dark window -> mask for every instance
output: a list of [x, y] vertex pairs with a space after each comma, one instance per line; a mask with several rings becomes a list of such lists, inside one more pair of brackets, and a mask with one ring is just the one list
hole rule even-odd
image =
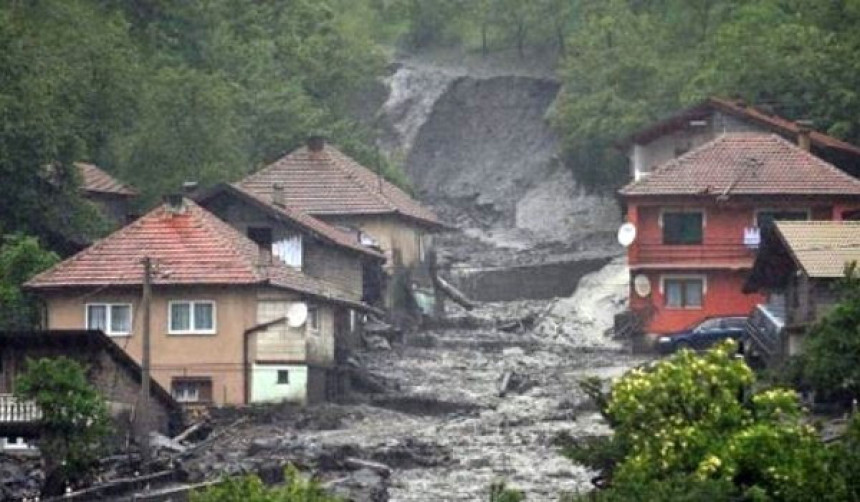
[[277, 384], [289, 384], [289, 371], [287, 370], [278, 370], [277, 373]]
[[676, 308], [700, 308], [703, 303], [703, 299], [704, 283], [703, 279], [665, 279], [664, 284], [665, 303], [667, 307]]
[[703, 214], [700, 212], [667, 212], [662, 215], [663, 221], [663, 243], [671, 245], [693, 245], [702, 243], [703, 233]]
[[701, 332], [716, 330], [720, 329], [720, 319], [710, 319], [701, 323], [696, 329], [696, 331]]
[[177, 402], [184, 403], [189, 403], [210, 402], [212, 399], [212, 382], [210, 378], [202, 377], [194, 378], [174, 378], [171, 383], [172, 395]]
[[726, 318], [725, 321], [725, 328], [730, 329], [746, 329], [747, 318]]
[[267, 250], [271, 250], [273, 238], [272, 235], [272, 229], [268, 227], [249, 227], [247, 231], [247, 236], [262, 248]]
[[307, 324], [308, 328], [312, 331], [317, 331], [319, 328], [319, 309], [313, 306], [308, 308], [308, 317]]

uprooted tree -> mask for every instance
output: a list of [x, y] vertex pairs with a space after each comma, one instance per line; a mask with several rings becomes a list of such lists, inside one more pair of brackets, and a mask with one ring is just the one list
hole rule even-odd
[[860, 421], [856, 420], [841, 442], [823, 444], [815, 428], [809, 425], [794, 390], [777, 388], [752, 393], [755, 375], [742, 359], [735, 356], [735, 344], [727, 342], [701, 355], [685, 350], [671, 358], [648, 367], [632, 370], [616, 382], [609, 393], [597, 396], [604, 414], [615, 432], [611, 437], [567, 445], [566, 452], [570, 458], [603, 471], [608, 488], [594, 496], [594, 500], [615, 501], [642, 500], [762, 500], [801, 501], [814, 496], [820, 500], [856, 500], [860, 493], [860, 485], [853, 475], [850, 465], [860, 441]]
[[46, 477], [42, 492], [46, 497], [62, 494], [66, 485], [84, 482], [103, 450], [104, 441], [110, 430], [110, 418], [105, 400], [87, 380], [84, 368], [77, 362], [67, 357], [27, 359], [25, 372], [18, 376], [15, 391], [16, 397], [33, 402], [40, 408], [42, 415], [42, 430], [38, 445], [43, 459]]

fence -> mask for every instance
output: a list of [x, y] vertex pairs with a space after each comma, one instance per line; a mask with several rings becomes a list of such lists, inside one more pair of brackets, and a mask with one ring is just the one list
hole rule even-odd
[[42, 412], [35, 403], [18, 399], [13, 394], [0, 394], [0, 427], [5, 424], [26, 424], [35, 423], [41, 420], [42, 416]]

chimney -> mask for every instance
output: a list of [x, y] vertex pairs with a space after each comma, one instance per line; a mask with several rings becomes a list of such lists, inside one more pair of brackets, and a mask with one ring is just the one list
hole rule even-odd
[[272, 198], [272, 204], [283, 207], [285, 205], [284, 194], [284, 189], [283, 184], [279, 183], [274, 183], [272, 189], [273, 187]]
[[325, 138], [320, 135], [312, 135], [307, 138], [307, 147], [310, 152], [318, 152], [322, 151], [325, 145]]
[[189, 181], [191, 180], [183, 182], [182, 187], [182, 193], [185, 194], [190, 194], [194, 192], [197, 188], [199, 184], [195, 181]]
[[798, 120], [796, 123], [798, 131], [797, 136], [797, 143], [800, 148], [806, 151], [811, 151], [811, 142], [812, 122], [808, 120]]
[[164, 204], [166, 209], [168, 213], [172, 215], [176, 215], [184, 213], [185, 209], [185, 205], [184, 200], [182, 194], [176, 193], [172, 193], [164, 196]]

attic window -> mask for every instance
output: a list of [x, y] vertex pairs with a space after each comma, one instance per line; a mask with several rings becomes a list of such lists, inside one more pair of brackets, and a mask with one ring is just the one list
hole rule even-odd
[[267, 249], [271, 248], [273, 239], [272, 236], [272, 229], [269, 227], [249, 227], [247, 230], [247, 236], [259, 246], [263, 249]]
[[283, 236], [276, 241], [271, 246], [272, 254], [285, 264], [294, 268], [301, 270], [303, 261], [303, 247], [301, 234], [296, 233]]

